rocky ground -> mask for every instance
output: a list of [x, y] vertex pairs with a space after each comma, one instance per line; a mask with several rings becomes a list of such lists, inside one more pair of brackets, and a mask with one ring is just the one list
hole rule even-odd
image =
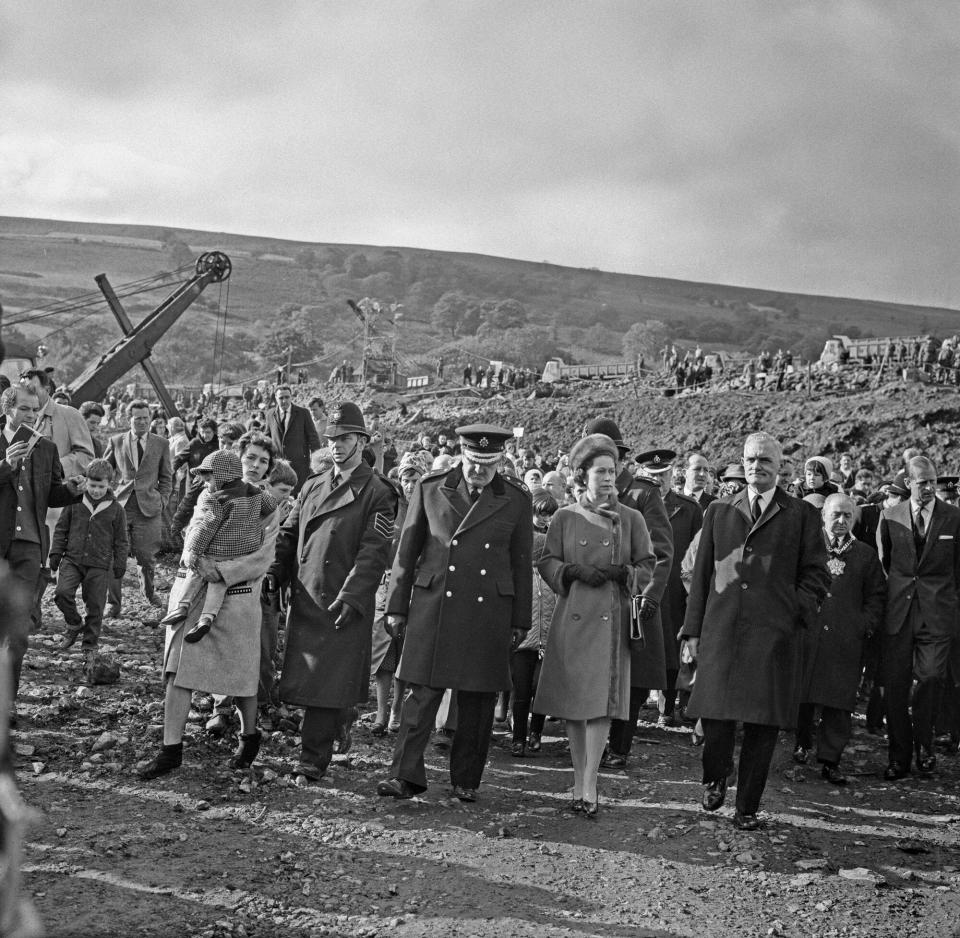
[[443, 752], [430, 751], [431, 788], [423, 798], [401, 803], [377, 798], [374, 788], [389, 760], [392, 739], [376, 739], [360, 724], [350, 753], [336, 758], [328, 777], [318, 785], [297, 789], [289, 779], [299, 740], [279, 731], [270, 736], [252, 773], [226, 769], [232, 743], [207, 737], [202, 697], [190, 721], [183, 768], [163, 779], [145, 784], [136, 778], [133, 766], [159, 743], [161, 632], [144, 622], [157, 614], [137, 601], [132, 586], [125, 586], [126, 618], [107, 622], [103, 647], [123, 665], [119, 684], [92, 687], [81, 683], [81, 655], [56, 651], [60, 618], [49, 602], [28, 658], [15, 738], [22, 794], [37, 813], [26, 848], [25, 883], [50, 937], [97, 936], [504, 936], [937, 936], [960, 935], [960, 757], [945, 754], [933, 779], [884, 783], [885, 745], [858, 725], [849, 753], [850, 786], [837, 790], [821, 780], [815, 766], [794, 766], [788, 737], [781, 739], [764, 802], [766, 826], [760, 833], [739, 834], [732, 828], [729, 808], [710, 816], [699, 810], [699, 754], [685, 729], [660, 730], [645, 722], [628, 770], [602, 775], [600, 820], [593, 824], [564, 810], [572, 777], [560, 724], [548, 723], [544, 749], [539, 756], [513, 760], [507, 752], [507, 728], [499, 726], [479, 803], [467, 806], [449, 797]]

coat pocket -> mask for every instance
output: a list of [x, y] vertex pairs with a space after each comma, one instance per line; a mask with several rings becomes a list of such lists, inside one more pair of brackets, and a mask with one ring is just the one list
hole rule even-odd
[[419, 571], [416, 575], [414, 583], [414, 587], [429, 588], [434, 578], [434, 574], [426, 571]]
[[512, 579], [505, 579], [498, 579], [497, 586], [499, 595], [513, 597], [515, 594], [514, 584]]

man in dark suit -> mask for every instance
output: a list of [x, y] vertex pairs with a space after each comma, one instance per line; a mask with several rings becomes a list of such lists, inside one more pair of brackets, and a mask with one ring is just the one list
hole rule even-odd
[[[63, 507], [81, 498], [81, 486], [65, 482], [57, 447], [52, 442], [33, 433], [32, 429], [42, 408], [34, 390], [24, 387], [10, 387], [3, 391], [0, 401], [6, 422], [0, 436], [0, 555], [8, 564], [9, 575], [20, 581], [31, 597], [36, 594], [41, 572], [42, 559], [46, 557], [49, 549], [49, 533], [46, 523], [47, 507]], [[23, 609], [16, 622], [7, 623], [13, 673], [12, 690], [14, 699], [18, 690], [22, 662], [28, 646], [28, 636], [36, 621], [36, 606], [29, 610]]]
[[691, 453], [687, 459], [685, 469], [685, 478], [683, 494], [697, 502], [703, 511], [716, 497], [706, 490], [710, 480], [710, 468], [706, 459], [701, 453]]
[[800, 632], [827, 594], [830, 579], [820, 517], [814, 506], [784, 493], [776, 484], [781, 452], [779, 442], [767, 433], [756, 433], [746, 438], [743, 457], [747, 488], [728, 499], [713, 501], [705, 512], [682, 635], [686, 655], [698, 662], [696, 682], [686, 712], [701, 718], [704, 732], [702, 807], [711, 812], [723, 806], [734, 753], [736, 722], [742, 722], [744, 732], [739, 763], [735, 826], [748, 831], [759, 827], [757, 812], [780, 728], [794, 727], [799, 705], [802, 658]]
[[[671, 527], [661, 496], [659, 484], [649, 475], [635, 476], [622, 465], [630, 449], [623, 441], [619, 426], [611, 418], [598, 418], [588, 423], [584, 430], [585, 435], [599, 433], [609, 436], [617, 446], [619, 458], [616, 486], [620, 502], [641, 512], [647, 525], [656, 560], [653, 577], [643, 590], [640, 611], [644, 623], [648, 624], [650, 640], [643, 648], [631, 651], [631, 693], [627, 720], [612, 720], [607, 751], [603, 755], [601, 765], [606, 768], [623, 768], [628, 759], [641, 708], [650, 690], [666, 688], [665, 662], [661, 637], [662, 631], [660, 604], [666, 589], [674, 553]], [[638, 458], [654, 457], [667, 451], [655, 450]]]
[[298, 483], [293, 495], [297, 495], [310, 474], [310, 455], [322, 446], [313, 418], [307, 409], [292, 403], [292, 392], [289, 385], [282, 384], [277, 387], [275, 394], [276, 406], [267, 413], [267, 430], [278, 453], [291, 463], [298, 478]]
[[488, 425], [458, 427], [463, 459], [462, 466], [424, 476], [414, 490], [397, 547], [386, 604], [389, 629], [406, 632], [397, 678], [412, 687], [402, 709], [401, 723], [389, 779], [378, 784], [379, 795], [409, 799], [427, 788], [424, 753], [446, 687], [456, 691], [458, 718], [451, 749], [450, 772], [454, 795], [462, 801], [474, 802], [487, 757], [497, 692], [510, 690], [510, 653], [531, 625], [532, 593], [532, 511], [529, 493], [521, 483], [498, 472], [511, 431]]
[[[172, 470], [168, 440], [150, 431], [150, 405], [144, 400], [135, 399], [129, 402], [126, 409], [130, 424], [130, 431], [112, 437], [104, 456], [116, 469], [118, 480], [116, 494], [126, 513], [130, 548], [138, 565], [140, 584], [144, 596], [152, 605], [160, 606], [161, 602], [154, 592], [155, 559], [160, 548], [163, 506], [172, 491]], [[115, 617], [121, 613], [121, 577], [110, 580], [107, 615]]]
[[[887, 607], [882, 640], [882, 656], [888, 720], [889, 762], [884, 778], [892, 781], [909, 774], [912, 756], [916, 755], [918, 772], [929, 776], [937, 766], [933, 746], [933, 725], [939, 706], [952, 641], [957, 633], [960, 586], [960, 510], [935, 498], [937, 475], [933, 462], [920, 455], [909, 460], [907, 480], [911, 498], [883, 511], [877, 533], [878, 552], [887, 577]], [[913, 694], [911, 724], [910, 695], [914, 680], [916, 684]]]
[[304, 709], [300, 763], [294, 773], [303, 785], [322, 777], [332, 759], [334, 742], [342, 725], [352, 722], [357, 704], [367, 700], [376, 592], [388, 563], [398, 502], [395, 490], [361, 459], [370, 434], [359, 408], [351, 402], [335, 406], [324, 432], [330, 443], [334, 466], [309, 479], [280, 532], [277, 543], [275, 564], [270, 571], [278, 586], [292, 586], [280, 693], [281, 700]]

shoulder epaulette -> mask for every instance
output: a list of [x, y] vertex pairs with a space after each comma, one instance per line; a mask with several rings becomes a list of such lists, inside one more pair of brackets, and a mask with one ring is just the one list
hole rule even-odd
[[526, 484], [521, 480], [509, 475], [502, 475], [501, 478], [507, 483], [524, 493], [530, 498], [532, 494]]
[[421, 476], [421, 482], [432, 481], [443, 478], [450, 472], [449, 467], [445, 469], [433, 469]]

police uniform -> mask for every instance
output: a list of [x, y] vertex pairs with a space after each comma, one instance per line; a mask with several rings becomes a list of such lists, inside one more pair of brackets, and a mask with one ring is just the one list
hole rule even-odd
[[[457, 691], [458, 723], [451, 747], [450, 773], [455, 792], [470, 801], [480, 782], [487, 755], [497, 692], [511, 688], [509, 661], [513, 633], [530, 629], [532, 593], [532, 509], [529, 493], [523, 484], [498, 472], [484, 488], [471, 494], [463, 468], [425, 475], [413, 493], [399, 541], [391, 575], [386, 610], [388, 616], [406, 616], [404, 646], [396, 677], [413, 686], [404, 704], [390, 779], [378, 787], [379, 794], [406, 798], [427, 788], [423, 756], [445, 688]], [[467, 459], [488, 465], [501, 460], [510, 431], [487, 425], [474, 425], [456, 429]]]

